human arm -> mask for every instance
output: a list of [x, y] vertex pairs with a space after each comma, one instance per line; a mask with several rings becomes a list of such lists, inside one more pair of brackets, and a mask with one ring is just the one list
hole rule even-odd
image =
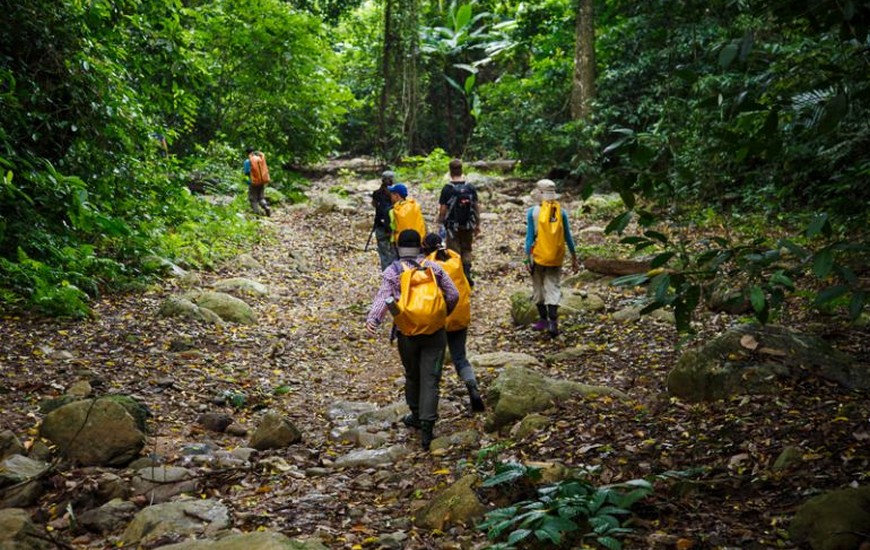
[[533, 215], [534, 207], [527, 209], [526, 220], [527, 226], [524, 251], [527, 257], [531, 255], [532, 248], [534, 244], [536, 235], [536, 222]]
[[580, 270], [578, 255], [577, 257], [575, 244], [572, 236], [569, 222], [567, 214], [563, 209], [562, 212], [562, 220], [563, 224], [565, 241], [572, 258], [572, 269], [575, 273]]
[[375, 335], [387, 312], [387, 306], [386, 301], [389, 296], [398, 299], [400, 292], [399, 277], [399, 273], [395, 265], [391, 265], [383, 273], [381, 285], [373, 301], [372, 305], [366, 318], [366, 329], [369, 334]]

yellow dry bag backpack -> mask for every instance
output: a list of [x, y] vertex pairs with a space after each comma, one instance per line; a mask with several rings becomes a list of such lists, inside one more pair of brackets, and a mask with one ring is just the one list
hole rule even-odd
[[425, 223], [420, 206], [413, 198], [408, 198], [394, 204], [393, 206], [396, 226], [394, 236], [397, 237], [404, 229], [413, 229], [417, 231], [421, 239], [426, 235]]
[[261, 153], [254, 153], [249, 156], [250, 166], [250, 172], [251, 184], [257, 186], [264, 185], [270, 182], [270, 177], [268, 167], [266, 163], [265, 156]]
[[400, 277], [400, 296], [398, 301], [399, 313], [394, 316], [394, 322], [401, 333], [407, 336], [431, 334], [445, 327], [447, 305], [432, 268], [425, 263], [421, 266], [417, 265], [409, 267], [403, 260], [402, 264], [404, 269]]
[[[471, 289], [462, 266], [461, 258], [460, 254], [449, 249], [444, 251], [449, 255], [449, 259], [438, 262], [442, 268], [451, 278], [458, 290], [459, 294], [459, 299], [455, 307], [447, 317], [445, 329], [450, 332], [466, 328], [470, 325], [471, 309], [470, 297], [471, 293]], [[430, 261], [437, 261], [436, 259], [437, 251], [426, 257]]]
[[566, 247], [561, 209], [558, 201], [543, 201], [538, 208], [535, 244], [532, 249], [532, 258], [535, 264], [543, 266], [562, 266]]

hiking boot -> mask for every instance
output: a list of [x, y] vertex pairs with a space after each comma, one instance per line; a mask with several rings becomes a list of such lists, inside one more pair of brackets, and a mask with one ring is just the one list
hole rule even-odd
[[466, 382], [466, 386], [468, 390], [470, 400], [471, 410], [474, 412], [484, 412], [486, 408], [483, 400], [479, 392], [478, 386], [476, 382]]
[[402, 421], [405, 426], [409, 428], [418, 429], [421, 427], [421, 423], [418, 417], [412, 413], [409, 413], [402, 418]]
[[421, 431], [421, 445], [424, 451], [429, 451], [432, 442], [434, 438], [433, 432], [434, 430], [434, 422], [428, 421], [423, 421], [420, 423]]
[[549, 326], [549, 322], [545, 319], [540, 319], [532, 325], [532, 329], [536, 331], [541, 331], [548, 330], [550, 325]]
[[264, 205], [263, 208], [267, 217], [270, 217], [271, 215], [271, 211], [269, 208], [269, 207]]
[[559, 334], [558, 324], [558, 320], [554, 319], [549, 321], [548, 332], [550, 336], [554, 338], [558, 336]]

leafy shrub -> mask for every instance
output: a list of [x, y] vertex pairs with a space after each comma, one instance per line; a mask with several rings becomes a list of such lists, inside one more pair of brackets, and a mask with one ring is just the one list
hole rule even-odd
[[[526, 500], [490, 511], [477, 528], [486, 532], [491, 541], [501, 541], [489, 547], [500, 550], [528, 547], [536, 541], [557, 546], [568, 543], [571, 539], [592, 540], [609, 549], [619, 549], [623, 546], [616, 537], [630, 532], [624, 517], [629, 515], [631, 506], [652, 492], [652, 485], [644, 480], [635, 480], [624, 483], [595, 487], [585, 477], [566, 480], [539, 488], [537, 498]], [[534, 475], [535, 471], [523, 465], [515, 464], [499, 468], [494, 475], [483, 482], [483, 487], [491, 487], [514, 482], [530, 474]]]
[[397, 178], [401, 181], [413, 181], [431, 184], [434, 186], [441, 183], [441, 179], [447, 171], [451, 158], [442, 148], [435, 148], [426, 156], [411, 156], [403, 158], [401, 164], [397, 170]]

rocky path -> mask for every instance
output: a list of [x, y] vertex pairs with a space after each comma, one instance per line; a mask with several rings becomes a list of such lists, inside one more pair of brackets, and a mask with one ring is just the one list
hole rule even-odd
[[[5, 315], [0, 332], [2, 430], [11, 430], [30, 450], [39, 446], [40, 403], [68, 391], [76, 382], [87, 381], [95, 394], [131, 394], [151, 409], [145, 453], [163, 464], [196, 468], [199, 497], [218, 499], [230, 507], [234, 527], [244, 532], [265, 528], [296, 538], [315, 538], [330, 549], [485, 547], [485, 535], [461, 524], [437, 531], [415, 527], [412, 517], [419, 506], [455, 481], [489, 449], [504, 461], [547, 461], [594, 468], [598, 485], [638, 478], [658, 479], [655, 495], [640, 505], [626, 548], [793, 547], [782, 530], [805, 491], [845, 486], [866, 474], [867, 454], [859, 448], [870, 412], [865, 399], [827, 384], [803, 380], [775, 399], [762, 395], [691, 406], [668, 398], [664, 382], [678, 355], [678, 337], [671, 324], [647, 319], [628, 323], [614, 321], [613, 315], [638, 295], [600, 284], [605, 309], [572, 315], [554, 342], [510, 322], [511, 293], [531, 288], [520, 264], [528, 183], [494, 180], [481, 187], [485, 215], [475, 263], [476, 281], [468, 353], [523, 352], [540, 359], [543, 374], [571, 381], [606, 386], [628, 393], [628, 400], [570, 398], [547, 412], [556, 422], [527, 439], [483, 431], [485, 416], [469, 414], [466, 391], [450, 367], [445, 368], [437, 436], [472, 431], [479, 433], [478, 445], [452, 447], [429, 454], [420, 452], [416, 434], [395, 423], [381, 430], [385, 446], [404, 446], [408, 451], [388, 464], [335, 468], [335, 463], [361, 447], [341, 434], [334, 411], [365, 403], [380, 408], [402, 403], [402, 369], [385, 327], [376, 339], [365, 334], [364, 318], [380, 280], [375, 250], [362, 251], [371, 225], [368, 195], [378, 182], [336, 174], [312, 182], [309, 205], [275, 207], [262, 242], [245, 258], [122, 297], [106, 298], [96, 305], [96, 318], [82, 323]], [[166, 297], [232, 277], [248, 277], [269, 285], [271, 295], [249, 299], [258, 317], [257, 325], [209, 325], [156, 315]], [[32, 518], [74, 548], [115, 548], [122, 530], [99, 534], [77, 529], [67, 509], [86, 506], [79, 497], [105, 469], [61, 467], [37, 503], [28, 508]], [[258, 453], [245, 469], [220, 469], [191, 457], [188, 449], [231, 450], [248, 446], [248, 436], [207, 431], [196, 420], [206, 412], [228, 413], [237, 425], [253, 431], [267, 409], [282, 413], [302, 431], [302, 441], [287, 448]], [[771, 473], [770, 466], [788, 443], [804, 450], [803, 467], [786, 475]], [[571, 223], [578, 241], [606, 243], [593, 218], [574, 218]], [[412, 184], [410, 193], [422, 203], [428, 220], [436, 213], [437, 193]], [[734, 318], [707, 317], [704, 330], [713, 335]], [[485, 392], [499, 374], [493, 367], [476, 371]], [[340, 188], [345, 199], [321, 199]], [[133, 474], [123, 469], [110, 471], [126, 479]]]

